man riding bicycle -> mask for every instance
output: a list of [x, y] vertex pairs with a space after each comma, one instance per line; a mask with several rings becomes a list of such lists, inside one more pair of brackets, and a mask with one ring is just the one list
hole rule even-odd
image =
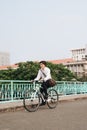
[[[38, 62], [40, 63], [40, 68], [38, 72], [37, 77], [33, 80], [35, 81], [42, 80], [43, 81], [41, 86], [40, 91], [42, 94], [44, 91], [45, 95], [44, 97], [47, 101], [48, 96], [47, 92], [47, 88], [49, 88], [50, 87], [49, 82], [50, 79], [52, 78], [51, 75], [50, 69], [46, 66], [46, 61], [42, 61]], [[46, 103], [45, 101], [44, 103], [43, 99], [41, 105], [45, 105]]]

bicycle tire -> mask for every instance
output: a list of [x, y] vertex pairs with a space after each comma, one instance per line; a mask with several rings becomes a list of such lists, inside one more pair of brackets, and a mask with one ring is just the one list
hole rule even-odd
[[51, 89], [49, 90], [48, 91], [48, 95], [47, 104], [50, 109], [56, 108], [57, 104], [58, 106], [59, 96], [56, 90], [55, 89]]
[[25, 90], [23, 101], [24, 108], [29, 112], [34, 112], [39, 108], [40, 104], [40, 97], [37, 93], [36, 98], [36, 99], [31, 97], [32, 91], [31, 93], [28, 89], [26, 92]]

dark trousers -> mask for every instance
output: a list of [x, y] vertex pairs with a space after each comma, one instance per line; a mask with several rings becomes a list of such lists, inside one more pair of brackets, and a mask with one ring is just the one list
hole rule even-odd
[[43, 93], [44, 91], [45, 95], [49, 95], [47, 94], [47, 90], [50, 86], [49, 85], [49, 80], [48, 80], [45, 82], [44, 80], [41, 86], [40, 92]]

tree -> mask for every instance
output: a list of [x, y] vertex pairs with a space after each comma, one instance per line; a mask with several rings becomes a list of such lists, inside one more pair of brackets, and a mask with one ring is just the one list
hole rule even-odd
[[[6, 80], [10, 79], [8, 80], [31, 80], [35, 78], [38, 72], [39, 68], [39, 63], [37, 62], [28, 61], [26, 62], [22, 62], [18, 63], [18, 67], [19, 68], [15, 69], [8, 68], [8, 70], [0, 70], [0, 79]], [[47, 62], [47, 66], [51, 69], [52, 76], [55, 80], [60, 81], [62, 81], [63, 79], [65, 80], [69, 80], [67, 81], [74, 79], [72, 78], [76, 78], [72, 72], [66, 68], [65, 67], [64, 65], [60, 64], [53, 64], [49, 62]]]

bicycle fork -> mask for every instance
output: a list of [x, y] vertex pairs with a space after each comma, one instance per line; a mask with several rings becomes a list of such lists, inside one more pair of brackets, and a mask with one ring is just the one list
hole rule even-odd
[[31, 101], [35, 100], [36, 98], [36, 92], [33, 92], [31, 95]]

